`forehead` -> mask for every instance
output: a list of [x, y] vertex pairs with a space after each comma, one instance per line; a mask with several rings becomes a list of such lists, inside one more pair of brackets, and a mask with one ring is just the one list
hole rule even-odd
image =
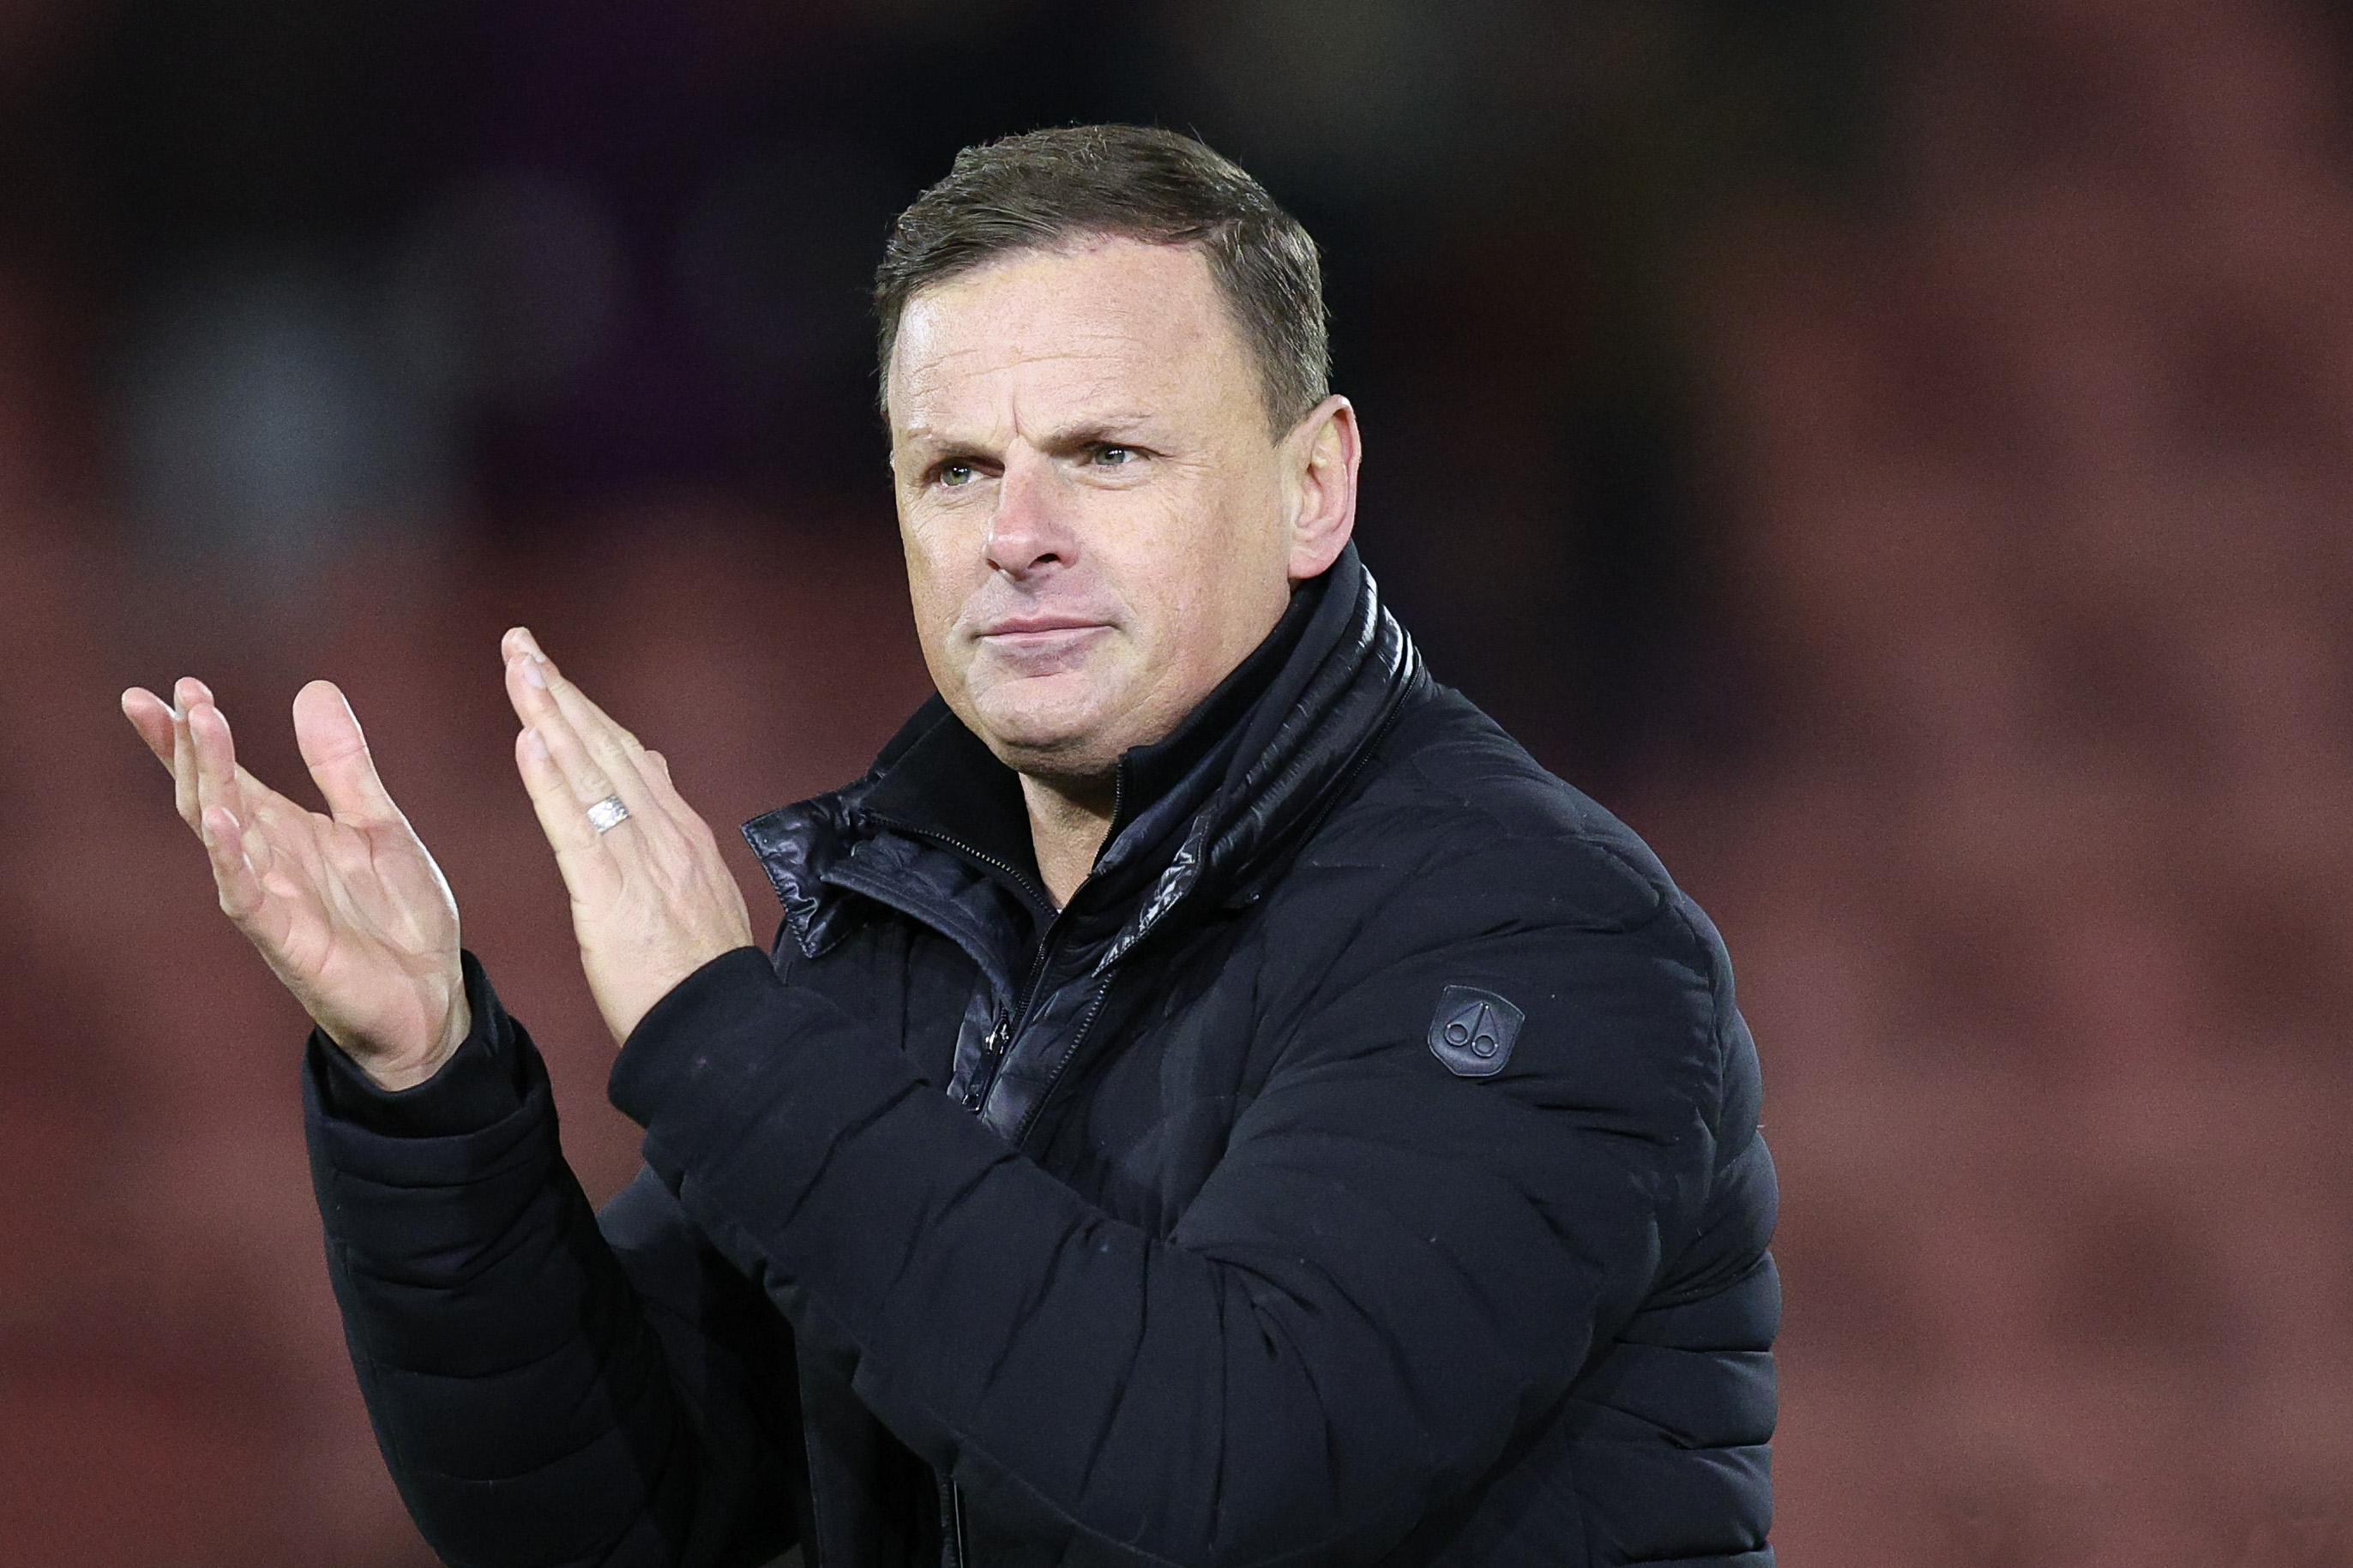
[[1197, 247], [1100, 237], [1060, 250], [1018, 252], [920, 291], [907, 303], [892, 349], [887, 391], [894, 432], [905, 435], [977, 416], [1085, 411], [1090, 405], [1134, 404], [1133, 412], [1180, 414], [1192, 405], [1226, 404], [1239, 388], [1256, 397], [1249, 358], [1202, 252]]

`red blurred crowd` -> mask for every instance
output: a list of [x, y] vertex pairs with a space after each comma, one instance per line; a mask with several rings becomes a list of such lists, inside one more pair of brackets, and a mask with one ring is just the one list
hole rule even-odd
[[[2072, 0], [1963, 8], [1908, 97], [1906, 199], [1870, 218], [1763, 209], [1709, 263], [1700, 292], [1723, 536], [1716, 592], [1762, 675], [1763, 713], [1736, 765], [1659, 766], [1612, 800], [1726, 931], [1766, 1067], [1788, 1290], [1776, 1542], [1790, 1565], [2353, 1563], [2353, 1194], [2339, 1146], [2353, 1068], [2353, 123], [2335, 52], [2287, 5]], [[0, 1100], [0, 1554], [27, 1565], [427, 1563], [374, 1451], [322, 1269], [295, 1098], [302, 1020], [224, 921], [163, 776], [114, 710], [121, 686], [207, 677], [263, 777], [298, 784], [285, 705], [304, 678], [337, 679], [367, 724], [387, 782], [446, 865], [476, 948], [550, 1056], [574, 1166], [600, 1196], [635, 1168], [634, 1131], [601, 1098], [609, 1047], [577, 978], [561, 889], [513, 774], [495, 639], [516, 622], [672, 760], [688, 797], [726, 822], [849, 778], [923, 694], [884, 496], [862, 514], [784, 520], [712, 501], [595, 518], [506, 547], [425, 531], [327, 560], [292, 596], [132, 546], [92, 475], [90, 399], [38, 292], [0, 279], [0, 939], [15, 967]]]

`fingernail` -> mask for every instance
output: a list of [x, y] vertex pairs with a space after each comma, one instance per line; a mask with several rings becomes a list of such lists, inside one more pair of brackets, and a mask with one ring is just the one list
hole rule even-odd
[[522, 660], [522, 674], [526, 682], [536, 688], [545, 689], [548, 684], [544, 662], [536, 653], [527, 653]]
[[515, 632], [521, 645], [528, 653], [534, 657], [544, 658], [537, 643], [534, 636], [527, 626], [517, 626]]
[[548, 755], [548, 751], [545, 742], [534, 726], [524, 730], [524, 742], [526, 747], [535, 757], [544, 760]]

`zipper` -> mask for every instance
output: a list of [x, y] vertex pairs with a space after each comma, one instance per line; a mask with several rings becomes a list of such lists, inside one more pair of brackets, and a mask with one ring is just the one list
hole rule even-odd
[[1110, 972], [1106, 971], [1098, 981], [1094, 994], [1071, 1038], [1011, 1141], [1017, 1151], [1022, 1147], [1028, 1135], [1040, 1117], [1062, 1075], [1079, 1054], [1104, 1002], [1111, 981]]
[[[1028, 1008], [1050, 955], [1051, 937], [1060, 923], [1061, 910], [1057, 909], [1025, 977], [1010, 999], [1011, 1007], [1000, 1006], [983, 1044], [984, 1067], [981, 1078], [967, 1086], [958, 1103], [967, 1111], [977, 1115], [986, 1104], [987, 1097], [1021, 1024], [1027, 1021]], [[1000, 872], [1040, 904], [1050, 905], [1052, 900], [1026, 873], [998, 858], [987, 854], [956, 838], [878, 816], [873, 820], [894, 830], [953, 852]]]
[[1026, 874], [1015, 867], [953, 837], [898, 822], [889, 817], [876, 816], [873, 820], [912, 837], [928, 841], [1002, 872], [1042, 904], [1051, 906], [1050, 896]]
[[[1068, 902], [1057, 908], [1039, 941], [1038, 951], [1009, 1013], [1001, 1011], [986, 1041], [987, 1079], [968, 1088], [961, 1105], [975, 1115], [981, 1110], [999, 1068], [1029, 1020], [1066, 914], [1084, 891], [1087, 882], [1083, 880]], [[1018, 1150], [1038, 1120], [1064, 1071], [1083, 1045], [1107, 995], [1111, 974], [1105, 970], [1067, 1048], [1011, 1141]], [[956, 838], [880, 816], [874, 819], [910, 836], [922, 838], [1003, 873], [1050, 906], [1053, 900], [1021, 870]], [[1125, 791], [1125, 769], [1115, 770], [1112, 821], [1118, 822]], [[963, 1519], [961, 1491], [950, 1482], [952, 1505], [962, 1563]]]
[[969, 1113], [980, 1114], [998, 1073], [1009, 1055], [1012, 1043], [1027, 1022], [1051, 952], [1051, 942], [1060, 921], [1059, 912], [1039, 944], [1039, 951], [1010, 1009], [1000, 1009], [983, 1044], [984, 1073], [976, 1081], [968, 1084], [960, 1103]]
[[[957, 853], [1007, 875], [1042, 905], [1055, 909], [1052, 924], [1057, 923], [1068, 904], [1056, 906], [1050, 893], [1018, 868], [954, 837], [877, 815], [872, 820], [914, 837], [923, 839]], [[1115, 771], [1112, 821], [1116, 824], [1123, 807], [1125, 784], [1124, 771]], [[1070, 901], [1073, 903], [1086, 884], [1084, 879]]]
[[[1022, 1147], [1071, 1061], [1077, 1058], [1105, 1000], [1116, 962], [1101, 972], [1094, 994], [1071, 1039], [1011, 1142], [1017, 1150]], [[1313, 832], [1366, 766], [1402, 714], [1404, 703], [1400, 699], [1376, 729], [1373, 735], [1336, 783], [1323, 808], [1303, 826], [1303, 837]], [[1040, 964], [1045, 953], [1041, 943]]]
[[[829, 1540], [819, 1501], [820, 1486], [807, 1457], [822, 1451], [816, 1417], [806, 1399], [800, 1399], [804, 1448], [803, 1469], [807, 1479], [808, 1515], [802, 1533], [801, 1552], [806, 1568], [827, 1568], [826, 1543]], [[796, 1396], [798, 1400], [804, 1374], [796, 1367]]]
[[1057, 911], [1039, 941], [1028, 973], [1015, 996], [1012, 1008], [1008, 1016], [1008, 1029], [1005, 1044], [1009, 1047], [1010, 1041], [1029, 1021], [1031, 1009], [1053, 950], [1053, 943], [1061, 925], [1061, 912]]
[[1003, 1059], [1010, 1033], [1011, 1014], [1000, 1007], [982, 1045], [982, 1065], [974, 1080], [968, 1082], [959, 1102], [968, 1112], [977, 1114], [983, 1107]]
[[1026, 1023], [1051, 952], [1052, 940], [1062, 918], [1059, 910], [1039, 943], [1037, 952], [1008, 1008], [1000, 1006], [983, 1044], [984, 1070], [975, 1082], [968, 1083], [959, 1104], [969, 1112], [977, 1115], [986, 1105], [987, 1098], [1021, 1026]]
[[959, 1484], [951, 1480], [946, 1483], [949, 1494], [952, 1532], [953, 1561], [956, 1568], [965, 1568], [969, 1561], [969, 1545], [964, 1500]]

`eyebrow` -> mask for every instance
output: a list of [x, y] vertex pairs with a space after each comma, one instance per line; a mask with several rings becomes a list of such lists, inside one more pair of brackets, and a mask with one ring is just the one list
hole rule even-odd
[[[1134, 439], [1155, 424], [1155, 416], [1139, 411], [1093, 416], [1048, 432], [1038, 443], [1040, 450], [1060, 454], [1102, 444], [1121, 444]], [[907, 446], [933, 454], [980, 453], [988, 449], [983, 443], [955, 437], [932, 426], [909, 430], [902, 438]]]
[[1092, 446], [1121, 443], [1145, 431], [1153, 422], [1153, 416], [1143, 413], [1124, 413], [1092, 419], [1066, 426], [1050, 433], [1039, 444], [1042, 450], [1058, 453], [1078, 450]]

